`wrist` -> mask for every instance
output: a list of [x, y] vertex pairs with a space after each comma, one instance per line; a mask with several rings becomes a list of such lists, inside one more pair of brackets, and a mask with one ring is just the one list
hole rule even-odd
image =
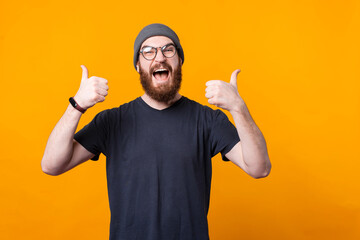
[[232, 106], [232, 108], [228, 111], [232, 114], [242, 114], [246, 108], [246, 107], [245, 103], [241, 100], [239, 98], [239, 100], [235, 102]]
[[238, 105], [231, 110], [230, 113], [233, 117], [235, 122], [238, 121], [242, 122], [243, 123], [247, 122], [248, 123], [253, 122], [253, 120], [247, 107], [244, 102], [244, 104], [242, 104]]
[[76, 109], [82, 113], [82, 114], [85, 113], [86, 109], [84, 108], [80, 105], [79, 104], [77, 101], [76, 99], [75, 101], [75, 97], [70, 97], [69, 100], [70, 104]]

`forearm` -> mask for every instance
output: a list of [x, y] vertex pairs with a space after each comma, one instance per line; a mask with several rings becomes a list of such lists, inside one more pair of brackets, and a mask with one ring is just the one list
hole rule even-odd
[[211, 80], [206, 83], [205, 95], [208, 99], [209, 103], [227, 110], [232, 114], [237, 130], [239, 136], [241, 140], [240, 145], [238, 144], [227, 154], [231, 160], [249, 174], [255, 178], [265, 177], [270, 173], [271, 166], [267, 151], [265, 140], [260, 130], [256, 125], [238, 91], [237, 82], [237, 76], [240, 71], [239, 68], [233, 72], [229, 83], [219, 80]]
[[51, 133], [49, 137], [41, 164], [43, 171], [50, 174], [54, 174], [65, 167], [70, 161], [73, 153], [73, 138], [78, 124], [82, 114], [77, 110], [69, 104], [65, 112]]
[[262, 133], [255, 123], [250, 114], [244, 102], [242, 102], [230, 113], [233, 117], [239, 137], [240, 137], [241, 141], [240, 141], [242, 149], [243, 159], [244, 163], [249, 174], [257, 178], [266, 176], [270, 173], [271, 165], [268, 154], [266, 144], [264, 137]]

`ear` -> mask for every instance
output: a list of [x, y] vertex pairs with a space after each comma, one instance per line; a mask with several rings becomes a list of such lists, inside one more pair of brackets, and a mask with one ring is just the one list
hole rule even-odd
[[139, 64], [137, 62], [136, 67], [136, 69], [139, 74]]
[[181, 67], [183, 64], [183, 63], [182, 59], [178, 54], [178, 58], [181, 63]]

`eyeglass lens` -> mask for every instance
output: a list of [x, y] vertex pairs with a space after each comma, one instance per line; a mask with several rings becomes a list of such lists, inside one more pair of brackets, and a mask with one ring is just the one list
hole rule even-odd
[[[142, 49], [142, 53], [145, 59], [150, 60], [154, 59], [157, 53], [157, 48], [148, 46]], [[166, 45], [161, 48], [162, 55], [163, 54], [165, 57], [169, 58], [174, 56], [176, 52], [175, 46], [173, 45]]]

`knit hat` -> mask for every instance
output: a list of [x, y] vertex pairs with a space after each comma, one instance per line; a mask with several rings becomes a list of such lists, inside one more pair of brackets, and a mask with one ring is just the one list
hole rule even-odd
[[179, 55], [182, 60], [182, 64], [184, 61], [184, 53], [179, 39], [177, 35], [172, 29], [167, 26], [162, 24], [155, 23], [153, 24], [148, 25], [142, 29], [136, 38], [134, 45], [134, 56], [133, 61], [135, 69], [136, 69], [136, 64], [138, 60], [139, 55], [139, 51], [142, 43], [147, 39], [153, 36], [165, 36], [171, 39], [174, 43], [177, 49], [177, 51]]

